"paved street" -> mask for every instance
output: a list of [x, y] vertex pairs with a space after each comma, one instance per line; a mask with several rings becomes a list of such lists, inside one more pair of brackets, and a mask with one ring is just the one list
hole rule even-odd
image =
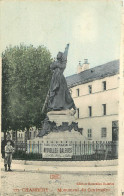
[[[63, 195], [67, 196], [72, 195], [82, 195], [86, 196], [88, 195], [92, 196], [96, 195], [103, 196], [116, 196], [117, 194], [117, 175], [94, 175], [64, 174], [52, 175], [47, 173], [29, 172], [23, 172], [25, 171], [17, 172], [16, 170], [12, 172], [6, 172], [2, 171], [1, 173], [1, 177], [2, 191], [1, 196], [33, 196], [37, 195], [38, 196], [54, 196]], [[93, 185], [92, 183], [97, 183], [97, 185]], [[107, 183], [112, 183], [108, 185]], [[55, 178], [57, 179], [52, 179]]]

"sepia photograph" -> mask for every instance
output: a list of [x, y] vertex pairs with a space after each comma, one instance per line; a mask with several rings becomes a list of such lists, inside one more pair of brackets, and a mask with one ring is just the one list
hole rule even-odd
[[123, 51], [124, 41], [124, 2], [121, 0], [54, 0], [0, 0], [0, 42], [1, 64], [1, 175], [1, 196], [82, 196], [119, 196], [124, 195], [124, 168], [123, 164], [124, 158], [124, 132], [124, 106], [123, 100], [124, 92], [124, 55]]

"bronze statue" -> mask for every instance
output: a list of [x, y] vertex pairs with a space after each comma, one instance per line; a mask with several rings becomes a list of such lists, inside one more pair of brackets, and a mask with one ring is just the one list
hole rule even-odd
[[57, 60], [52, 63], [50, 67], [50, 68], [53, 72], [53, 73], [50, 85], [49, 94], [48, 108], [53, 111], [53, 110], [56, 111], [65, 110], [73, 108], [74, 110], [76, 109], [75, 105], [68, 88], [66, 80], [63, 74], [65, 67], [66, 69], [67, 58], [69, 46], [69, 44], [68, 43], [65, 49], [64, 53], [60, 52], [59, 52], [57, 56]]
[[42, 109], [42, 111], [43, 113], [46, 106], [47, 104], [48, 106], [48, 110], [51, 110], [47, 113], [47, 117], [44, 119], [42, 129], [38, 135], [38, 137], [42, 137], [47, 134], [51, 132], [65, 131], [66, 130], [70, 131], [73, 129], [81, 133], [83, 129], [79, 129], [77, 123], [72, 121], [72, 122], [70, 125], [67, 117], [67, 122], [62, 122], [62, 124], [60, 126], [56, 124], [56, 120], [54, 121], [55, 120], [50, 121], [50, 116], [59, 115], [74, 116], [74, 115], [76, 111], [76, 107], [72, 98], [69, 90], [67, 84], [66, 80], [63, 74], [64, 70], [66, 67], [69, 44], [67, 44], [64, 53], [60, 52], [58, 53], [57, 58], [50, 66], [50, 68], [52, 71], [53, 72], [49, 90], [47, 95], [46, 98], [44, 105]]

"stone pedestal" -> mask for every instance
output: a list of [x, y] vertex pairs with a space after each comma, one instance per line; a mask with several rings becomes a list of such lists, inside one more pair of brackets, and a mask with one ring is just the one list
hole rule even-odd
[[[41, 153], [43, 158], [72, 158], [73, 153], [74, 154], [76, 146], [76, 143], [80, 144], [79, 143], [84, 140], [83, 136], [82, 135], [82, 129], [78, 127], [78, 123], [75, 122], [74, 113], [76, 111], [72, 110], [67, 110], [63, 111], [55, 111], [49, 112], [47, 113], [47, 117], [44, 122], [43, 129], [39, 135], [40, 136], [36, 138], [32, 141], [28, 141], [29, 148], [28, 149], [29, 152], [32, 152], [32, 148], [33, 148], [33, 152], [37, 153]], [[31, 144], [32, 142], [32, 146]]]
[[51, 122], [55, 122], [57, 126], [63, 125], [62, 124], [67, 122], [69, 126], [71, 124], [73, 123], [71, 122], [75, 122], [75, 120], [74, 116], [62, 115], [49, 115], [48, 117]]
[[49, 119], [49, 121], [54, 122], [55, 122], [57, 126], [61, 125], [66, 122], [67, 124], [68, 122], [68, 125], [72, 124], [72, 122], [75, 122], [74, 111], [75, 110], [64, 110], [62, 111], [56, 111], [48, 112], [47, 115]]
[[[72, 158], [72, 154], [73, 156], [75, 153], [75, 148], [77, 144], [79, 145], [81, 141], [84, 141], [84, 138], [79, 132], [72, 130], [69, 132], [70, 131], [58, 132], [52, 132], [47, 135], [43, 136], [44, 137], [38, 138], [38, 137], [32, 140], [33, 141], [28, 141], [28, 153], [30, 152], [37, 153], [41, 153], [43, 158]], [[79, 154], [77, 149], [76, 155], [77, 154]]]
[[76, 131], [81, 133], [82, 135], [82, 128], [79, 128], [78, 125], [77, 121], [76, 123], [75, 120], [74, 114], [76, 112], [73, 110], [65, 110], [61, 111], [55, 111], [49, 112], [47, 113], [47, 117], [44, 121], [42, 129], [38, 136], [38, 137], [42, 137], [52, 132], [61, 132], [68, 131], [70, 132], [73, 128]]

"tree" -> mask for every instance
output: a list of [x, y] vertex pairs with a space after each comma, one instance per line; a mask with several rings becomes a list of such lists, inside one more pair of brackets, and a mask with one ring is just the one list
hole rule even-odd
[[51, 72], [49, 68], [52, 61], [51, 54], [44, 46], [40, 46], [36, 48], [31, 45], [29, 46], [20, 45], [20, 46], [10, 47], [5, 50], [2, 54], [2, 131], [23, 129], [25, 128], [29, 129], [29, 127], [34, 126], [39, 127], [41, 126], [41, 122], [44, 118], [45, 114], [41, 114], [42, 107], [48, 90], [51, 77]]

